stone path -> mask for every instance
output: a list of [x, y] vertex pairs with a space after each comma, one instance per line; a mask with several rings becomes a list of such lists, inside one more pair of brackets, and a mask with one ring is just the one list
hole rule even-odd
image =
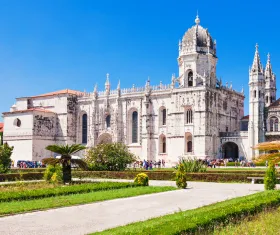
[[[54, 209], [49, 210], [4, 217], [0, 218], [0, 234], [29, 235], [57, 234], [61, 235], [65, 234], [69, 235], [74, 234], [85, 234], [96, 231], [101, 231], [110, 228], [138, 221], [146, 220], [150, 218], [185, 210], [193, 209], [199, 207], [232, 198], [251, 194], [263, 190], [263, 185], [259, 184], [236, 184], [193, 182], [189, 182], [187, 190], [179, 190], [161, 193], [107, 201], [77, 206]], [[174, 185], [176, 182], [168, 181], [155, 181], [151, 180], [149, 185]], [[127, 181], [125, 180], [117, 180], [120, 181]]]

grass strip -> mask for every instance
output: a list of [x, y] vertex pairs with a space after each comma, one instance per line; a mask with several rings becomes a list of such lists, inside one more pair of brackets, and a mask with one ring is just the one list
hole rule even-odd
[[259, 213], [259, 214], [252, 217], [247, 218], [239, 223], [235, 224], [231, 223], [225, 227], [221, 226], [215, 229], [213, 233], [213, 235], [225, 235], [232, 234], [230, 235], [237, 234], [237, 235], [244, 234], [250, 234], [259, 235], [270, 234], [279, 235], [280, 233], [279, 229], [280, 219], [280, 208], [272, 210], [270, 210]]
[[148, 194], [163, 192], [174, 190], [177, 188], [173, 187], [163, 187], [147, 186], [149, 187], [126, 188], [109, 190], [105, 191], [92, 192], [80, 194], [75, 194], [64, 196], [59, 196], [47, 198], [39, 199], [24, 201], [18, 201], [4, 202], [0, 203], [0, 216], [18, 214], [18, 213], [34, 211], [35, 210], [43, 210], [52, 208], [65, 207], [69, 206], [89, 203], [120, 198], [123, 198]]
[[15, 190], [0, 192], [0, 202], [5, 202], [17, 200], [28, 200], [40, 198], [44, 198], [56, 196], [73, 194], [93, 192], [100, 191], [115, 189], [125, 188], [132, 187], [137, 187], [137, 185], [132, 183], [122, 182], [100, 182], [96, 183], [92, 183], [73, 185], [61, 186], [53, 188], [47, 188], [28, 190], [13, 191]]
[[[243, 197], [233, 199], [218, 203], [192, 210], [185, 211], [148, 220], [144, 222], [143, 221], [111, 229], [93, 234], [115, 234], [113, 235], [122, 234], [150, 234], [148, 235], [157, 234], [165, 235], [174, 234], [184, 234], [195, 233], [202, 234], [203, 229], [207, 228], [207, 230], [213, 228], [217, 225], [222, 223], [225, 224], [237, 219], [244, 218], [244, 216], [251, 215], [259, 212], [266, 208], [274, 207], [280, 204], [280, 191], [266, 191]], [[204, 233], [206, 234], [212, 234], [211, 233]]]

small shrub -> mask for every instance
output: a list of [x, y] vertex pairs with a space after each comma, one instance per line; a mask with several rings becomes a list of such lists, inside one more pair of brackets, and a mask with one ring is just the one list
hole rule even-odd
[[197, 172], [206, 172], [207, 168], [205, 167], [207, 166], [202, 163], [204, 162], [197, 160], [199, 159], [193, 158], [181, 158], [179, 164], [182, 164], [183, 167], [185, 172], [187, 173], [188, 172], [192, 173]]
[[178, 188], [180, 188], [185, 189], [187, 186], [187, 182], [186, 175], [185, 171], [184, 166], [181, 162], [178, 167], [178, 170], [176, 172], [176, 184]]
[[11, 164], [11, 157], [13, 150], [14, 147], [11, 147], [6, 143], [2, 145], [0, 145], [0, 173], [7, 173], [9, 171]]
[[265, 190], [274, 190], [276, 185], [277, 179], [276, 175], [276, 171], [274, 163], [270, 162], [267, 170], [265, 175], [264, 182]]
[[48, 165], [44, 174], [44, 180], [48, 181], [46, 182], [55, 183], [61, 183], [62, 181], [62, 170], [61, 166], [57, 164], [58, 165], [52, 166], [54, 165]]
[[134, 180], [134, 183], [140, 186], [148, 186], [149, 184], [149, 180], [148, 176], [144, 173], [140, 173], [139, 175], [138, 173]]
[[104, 144], [100, 144], [87, 150], [85, 156], [85, 160], [87, 163], [90, 170], [99, 170], [116, 171], [120, 171], [125, 170], [125, 169], [129, 163], [130, 164], [137, 160], [136, 159], [135, 155], [130, 152], [125, 144], [121, 143], [108, 143]]

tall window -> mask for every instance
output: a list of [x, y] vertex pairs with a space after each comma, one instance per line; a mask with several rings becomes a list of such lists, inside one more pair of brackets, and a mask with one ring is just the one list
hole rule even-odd
[[266, 103], [268, 103], [268, 96], [266, 96]]
[[132, 143], [137, 143], [138, 141], [138, 112], [136, 111], [135, 110], [132, 114]]
[[192, 141], [188, 141], [187, 144], [187, 152], [192, 152]]
[[85, 144], [87, 143], [87, 114], [83, 114], [82, 119], [82, 143]]
[[256, 94], [257, 94], [255, 89], [254, 92], [254, 98], [256, 98]]
[[106, 127], [109, 128], [110, 128], [111, 115], [107, 115], [106, 118]]
[[188, 87], [192, 87], [193, 85], [193, 73], [191, 70], [188, 74]]
[[163, 109], [162, 112], [162, 125], [166, 125], [166, 109]]
[[185, 152], [190, 153], [193, 151], [192, 140], [192, 134], [188, 132], [189, 133], [185, 133]]
[[270, 122], [270, 131], [273, 132], [273, 129], [274, 121], [271, 117]]
[[271, 117], [269, 122], [270, 126], [270, 131], [273, 132], [278, 132], [279, 130], [278, 131], [279, 127], [278, 128], [279, 124], [279, 121], [277, 117]]
[[166, 137], [163, 135], [161, 135], [159, 139], [160, 143], [160, 147], [159, 152], [162, 153], [166, 153]]
[[193, 122], [193, 114], [191, 109], [187, 109], [185, 112], [185, 124], [189, 124]]

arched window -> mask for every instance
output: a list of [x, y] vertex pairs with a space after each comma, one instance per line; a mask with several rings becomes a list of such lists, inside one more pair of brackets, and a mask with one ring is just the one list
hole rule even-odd
[[82, 143], [85, 144], [87, 143], [87, 114], [83, 114], [82, 119]]
[[160, 146], [159, 152], [162, 153], [166, 153], [166, 137], [162, 134], [159, 139], [159, 143], [160, 145], [159, 148]]
[[191, 70], [188, 74], [188, 87], [192, 87], [193, 85], [193, 73]]
[[110, 124], [111, 119], [111, 115], [107, 115], [106, 118], [106, 128], [110, 128], [110, 126], [111, 122]]
[[165, 107], [162, 111], [162, 125], [166, 125], [166, 110]]
[[138, 112], [136, 111], [135, 110], [132, 114], [132, 143], [137, 143], [138, 141]]
[[193, 122], [193, 116], [192, 109], [189, 108], [185, 110], [185, 124], [189, 124]]
[[256, 94], [257, 94], [255, 89], [254, 92], [254, 98], [256, 98]]

